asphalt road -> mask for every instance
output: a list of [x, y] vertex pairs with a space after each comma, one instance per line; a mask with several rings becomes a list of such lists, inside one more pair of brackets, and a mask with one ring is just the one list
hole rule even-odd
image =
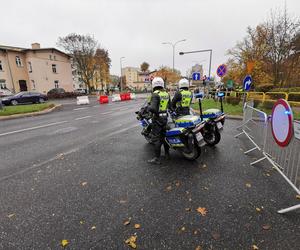
[[[254, 245], [261, 249], [300, 249], [300, 217], [297, 211], [284, 215], [277, 214], [276, 210], [297, 204], [296, 194], [266, 162], [256, 167], [250, 167], [249, 163], [257, 156], [245, 156], [242, 151], [250, 146], [244, 139], [233, 139], [238, 121], [227, 120], [221, 141], [215, 148], [203, 147], [201, 157], [195, 162], [187, 162], [175, 151], [171, 151], [171, 161], [164, 160], [162, 166], [152, 166], [146, 162], [153, 154], [151, 145], [147, 144], [141, 135], [134, 112], [142, 104], [143, 100], [107, 105], [100, 105], [93, 101], [91, 105], [78, 107], [72, 103], [65, 103], [62, 110], [41, 116], [4, 121], [0, 121], [0, 249], [62, 249], [61, 241], [65, 239], [69, 243], [64, 249], [130, 249], [123, 241], [136, 234], [137, 249], [195, 249], [199, 246], [203, 249], [253, 249]], [[141, 228], [134, 228], [135, 224], [139, 224]], [[127, 225], [123, 225], [127, 221], [131, 222]]]

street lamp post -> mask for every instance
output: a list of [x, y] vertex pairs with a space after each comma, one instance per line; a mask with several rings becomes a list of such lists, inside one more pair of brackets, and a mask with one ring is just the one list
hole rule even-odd
[[120, 67], [121, 71], [120, 80], [120, 92], [121, 92], [123, 88], [122, 83], [122, 59], [126, 58], [125, 57], [121, 57], [120, 60]]
[[212, 49], [208, 49], [204, 50], [193, 51], [185, 52], [179, 52], [179, 55], [189, 54], [194, 53], [209, 52], [210, 52], [210, 56], [209, 69], [209, 79], [211, 76], [211, 71], [212, 55]]
[[173, 50], [173, 71], [174, 73], [175, 65], [175, 47], [178, 43], [186, 41], [186, 39], [182, 39], [184, 40], [180, 40], [174, 43], [168, 42], [164, 42], [161, 44], [168, 44], [172, 46]]

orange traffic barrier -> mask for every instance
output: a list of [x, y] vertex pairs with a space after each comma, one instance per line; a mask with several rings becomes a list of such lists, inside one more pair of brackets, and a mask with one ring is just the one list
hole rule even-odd
[[131, 98], [130, 93], [125, 93], [125, 99], [127, 100], [131, 100]]
[[99, 103], [102, 104], [109, 103], [109, 100], [107, 95], [100, 95], [99, 99]]
[[126, 99], [126, 94], [125, 93], [121, 93], [120, 95], [121, 101], [125, 101]]

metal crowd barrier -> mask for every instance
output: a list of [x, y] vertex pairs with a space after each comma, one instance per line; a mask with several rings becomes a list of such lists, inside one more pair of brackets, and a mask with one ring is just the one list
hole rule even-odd
[[[244, 134], [252, 143], [255, 146], [243, 153], [247, 154], [255, 150], [259, 150], [263, 156], [259, 159], [249, 165], [253, 165], [263, 160], [267, 159], [293, 189], [300, 195], [300, 139], [296, 139], [294, 135], [288, 146], [284, 147], [279, 147], [276, 143], [272, 135], [271, 120], [268, 118], [266, 113], [255, 108], [253, 108], [253, 104], [247, 102], [244, 107], [244, 112], [242, 125], [237, 128], [242, 131], [234, 137], [238, 137]], [[300, 204], [280, 210], [277, 213], [284, 213], [295, 210], [300, 208]]]

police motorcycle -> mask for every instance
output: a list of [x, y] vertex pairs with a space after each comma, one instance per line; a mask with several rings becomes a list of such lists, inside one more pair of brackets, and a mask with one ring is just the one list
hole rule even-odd
[[195, 95], [195, 98], [198, 99], [199, 104], [200, 118], [202, 122], [200, 130], [202, 135], [205, 142], [208, 146], [214, 146], [220, 142], [221, 136], [220, 132], [222, 131], [225, 121], [225, 114], [223, 108], [223, 99], [225, 95], [224, 92], [219, 92], [218, 95], [219, 100], [220, 98], [221, 110], [217, 109], [208, 109], [204, 111], [202, 109], [202, 105], [201, 101], [203, 97], [203, 93], [199, 93]]
[[[198, 128], [201, 124], [201, 120], [199, 116], [191, 116], [188, 120], [188, 126], [179, 126], [183, 124], [179, 120], [180, 124], [174, 123], [172, 121], [168, 122], [166, 135], [165, 136], [165, 140], [171, 149], [178, 150], [187, 160], [194, 160], [198, 158], [201, 154], [201, 150], [200, 146], [204, 143], [202, 138], [204, 137], [197, 135], [201, 133]], [[142, 128], [142, 132], [141, 133], [150, 144], [151, 142], [152, 116], [152, 114], [147, 110], [148, 102], [146, 102], [139, 111], [135, 112]]]

